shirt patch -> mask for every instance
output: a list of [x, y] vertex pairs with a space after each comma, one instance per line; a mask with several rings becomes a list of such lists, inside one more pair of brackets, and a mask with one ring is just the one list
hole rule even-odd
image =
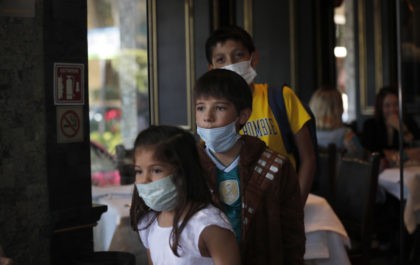
[[225, 204], [230, 205], [237, 201], [240, 197], [239, 185], [237, 181], [235, 180], [225, 180], [221, 182], [220, 181], [219, 188], [220, 198]]

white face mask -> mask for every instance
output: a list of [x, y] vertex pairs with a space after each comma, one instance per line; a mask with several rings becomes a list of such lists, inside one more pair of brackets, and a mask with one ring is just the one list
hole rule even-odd
[[251, 63], [252, 57], [250, 60], [237, 63], [221, 67], [221, 69], [225, 69], [233, 71], [238, 74], [242, 76], [248, 84], [251, 84], [254, 80], [257, 75], [256, 71], [255, 71], [251, 65]]
[[221, 153], [226, 151], [230, 149], [236, 143], [240, 136], [236, 131], [236, 121], [235, 121], [225, 126], [217, 128], [212, 128], [208, 129], [197, 126], [197, 133], [205, 143], [208, 148], [212, 151], [217, 153]]
[[147, 206], [155, 211], [169, 211], [174, 209], [177, 203], [177, 192], [176, 187], [172, 180], [172, 176], [171, 175], [161, 179], [145, 184], [135, 184], [137, 188], [139, 195], [144, 201]]

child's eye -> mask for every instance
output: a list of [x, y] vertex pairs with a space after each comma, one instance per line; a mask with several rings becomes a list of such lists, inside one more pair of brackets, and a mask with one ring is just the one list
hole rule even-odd
[[137, 176], [141, 175], [143, 171], [141, 170], [136, 169], [134, 170], [135, 176]]
[[162, 172], [162, 169], [158, 168], [154, 168], [152, 171], [153, 173], [158, 174]]
[[242, 51], [239, 51], [235, 53], [234, 56], [236, 61], [242, 59], [245, 55], [246, 54]]
[[204, 110], [204, 107], [202, 106], [196, 106], [196, 111], [199, 111], [200, 112]]
[[226, 107], [224, 106], [216, 106], [216, 110], [221, 111], [227, 110], [226, 109]]
[[225, 61], [224, 57], [223, 57], [219, 56], [221, 57], [217, 57], [213, 60], [218, 64], [223, 64]]

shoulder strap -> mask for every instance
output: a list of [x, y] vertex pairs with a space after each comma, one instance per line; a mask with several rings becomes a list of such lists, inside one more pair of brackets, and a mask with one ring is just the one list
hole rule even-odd
[[269, 104], [276, 119], [283, 139], [284, 145], [288, 153], [292, 153], [294, 150], [294, 144], [293, 133], [290, 126], [288, 118], [285, 104], [283, 94], [283, 86], [279, 87], [268, 87], [268, 96]]
[[270, 149], [266, 149], [262, 154], [260, 158], [255, 166], [251, 176], [245, 190], [245, 195], [243, 199], [242, 212], [243, 220], [242, 237], [245, 238], [251, 221], [260, 204], [263, 199], [265, 193], [271, 185], [276, 175], [281, 170], [282, 166], [284, 160], [276, 153]]

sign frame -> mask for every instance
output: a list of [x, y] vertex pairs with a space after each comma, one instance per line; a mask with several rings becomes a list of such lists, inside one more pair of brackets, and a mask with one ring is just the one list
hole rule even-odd
[[84, 138], [84, 133], [83, 106], [70, 106], [68, 107], [57, 107], [56, 111], [57, 117], [56, 115], [57, 133], [57, 143], [66, 143], [83, 142]]
[[85, 68], [84, 64], [70, 63], [54, 63], [53, 71], [54, 93], [54, 105], [85, 105], [85, 96], [84, 98], [85, 90], [85, 74], [84, 72]]

